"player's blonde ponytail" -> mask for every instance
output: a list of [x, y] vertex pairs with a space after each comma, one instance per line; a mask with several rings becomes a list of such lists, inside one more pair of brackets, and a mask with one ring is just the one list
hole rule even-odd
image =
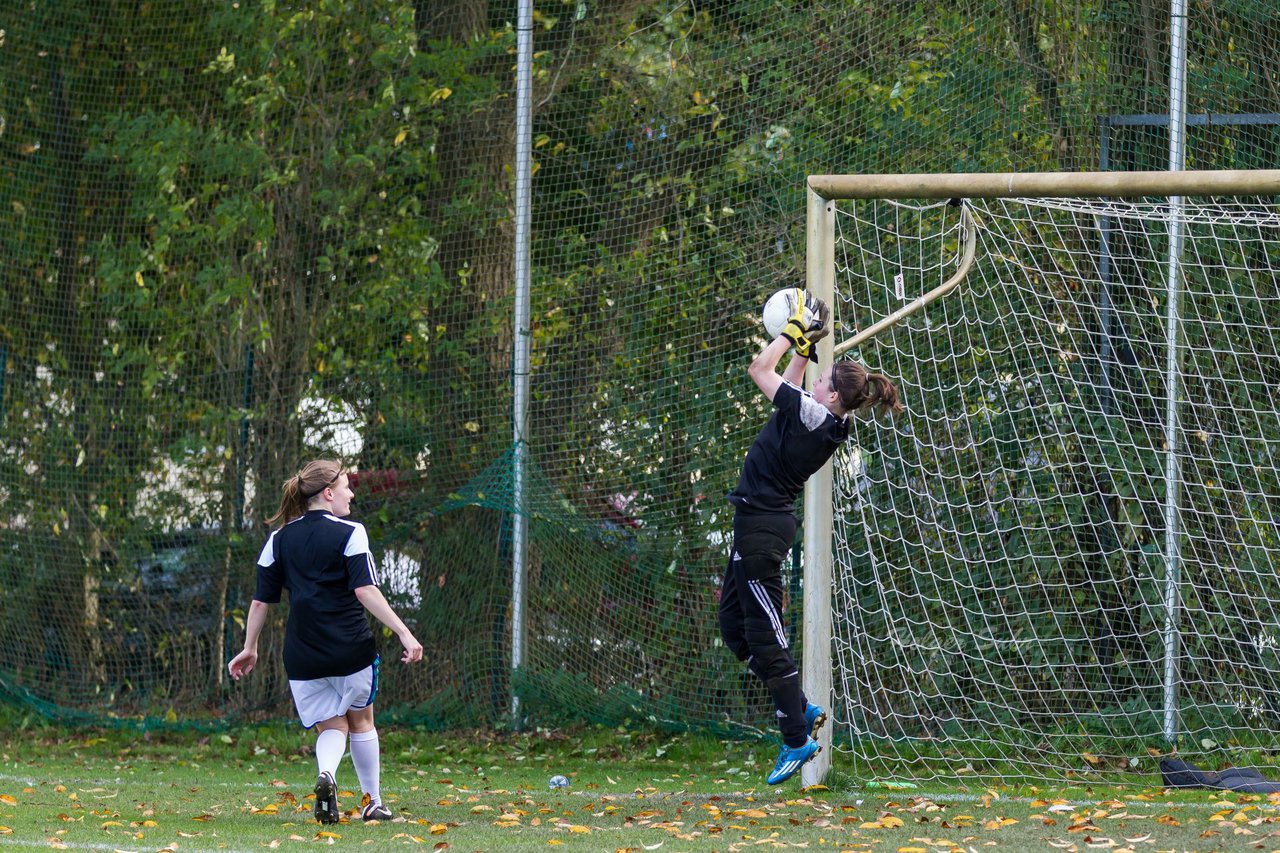
[[306, 513], [310, 499], [337, 482], [343, 471], [341, 463], [335, 460], [321, 459], [309, 462], [296, 474], [287, 479], [283, 486], [281, 502], [277, 511], [267, 522], [269, 526], [282, 525]]

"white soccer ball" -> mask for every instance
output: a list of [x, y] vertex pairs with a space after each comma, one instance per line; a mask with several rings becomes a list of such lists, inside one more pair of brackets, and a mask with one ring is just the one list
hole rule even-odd
[[[762, 318], [765, 329], [770, 338], [776, 338], [782, 331], [788, 320], [795, 312], [796, 287], [780, 289], [768, 298], [762, 312]], [[806, 308], [806, 323], [811, 319], [811, 312]]]

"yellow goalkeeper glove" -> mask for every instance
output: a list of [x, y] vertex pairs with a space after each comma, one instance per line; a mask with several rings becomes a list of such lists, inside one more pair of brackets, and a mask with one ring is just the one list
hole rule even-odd
[[815, 344], [829, 333], [830, 310], [821, 298], [807, 296], [802, 289], [796, 287], [793, 313], [780, 333], [794, 345], [796, 353], [802, 357], [813, 360], [816, 354], [813, 348]]

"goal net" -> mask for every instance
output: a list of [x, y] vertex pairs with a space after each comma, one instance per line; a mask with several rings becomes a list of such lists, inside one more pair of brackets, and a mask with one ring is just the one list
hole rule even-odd
[[[837, 341], [891, 313], [955, 273], [971, 220], [977, 257], [957, 290], [847, 353], [898, 381], [907, 412], [893, 420], [859, 419], [852, 442], [834, 460], [831, 574], [831, 642], [837, 754], [861, 778], [981, 777], [995, 774], [1059, 780], [1123, 772], [1158, 753], [1228, 750], [1273, 744], [1280, 729], [1280, 525], [1280, 216], [1274, 172], [1258, 172], [1199, 196], [1214, 173], [1075, 177], [1077, 189], [1034, 174], [976, 181], [965, 203], [887, 198], [832, 203], [829, 223]], [[941, 197], [956, 191], [943, 177], [937, 187], [917, 178], [908, 191]], [[1019, 191], [1041, 177], [1059, 198]], [[840, 195], [841, 184], [811, 181], [828, 199]]]

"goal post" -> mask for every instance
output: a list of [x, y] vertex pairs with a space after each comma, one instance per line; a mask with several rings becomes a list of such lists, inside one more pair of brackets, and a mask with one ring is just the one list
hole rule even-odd
[[[830, 461], [806, 480], [804, 492], [803, 561], [802, 685], [808, 698], [830, 711], [832, 707], [832, 571], [833, 477], [832, 466]], [[807, 195], [807, 227], [806, 288], [830, 306], [835, 305], [835, 203], [810, 190]], [[831, 765], [833, 725], [827, 725], [818, 733], [822, 750], [801, 769], [801, 781], [806, 786], [816, 784], [824, 778]], [[833, 357], [833, 334], [817, 342], [817, 362], [809, 361], [806, 378], [809, 389], [814, 386], [824, 364], [829, 365]]]
[[839, 750], [862, 777], [1008, 774], [1051, 779], [1138, 767], [1179, 744], [1205, 749], [1279, 735], [1280, 587], [1269, 568], [1280, 556], [1280, 421], [1280, 170], [1224, 171], [811, 176], [808, 181], [807, 287], [833, 306], [834, 333], [819, 343], [819, 366], [844, 352], [898, 381], [907, 412], [891, 421], [858, 418], [851, 443], [805, 486], [803, 687], [833, 712], [820, 755], [802, 774], [806, 785], [822, 781]]

